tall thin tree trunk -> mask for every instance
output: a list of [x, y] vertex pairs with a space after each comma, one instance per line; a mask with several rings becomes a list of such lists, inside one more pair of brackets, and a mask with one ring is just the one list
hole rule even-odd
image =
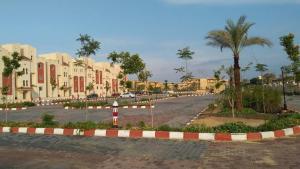
[[187, 64], [188, 61], [186, 59], [186, 77], [188, 74], [188, 62]]
[[87, 65], [88, 67], [87, 62], [87, 56], [85, 59], [85, 83], [84, 87], [86, 87], [84, 88], [85, 94], [85, 121], [87, 121], [88, 112], [87, 105], [88, 107], [87, 100], [87, 89], [86, 91], [87, 81]]
[[240, 55], [236, 54], [234, 56], [234, 80], [235, 84], [236, 98], [235, 104], [237, 111], [241, 111], [243, 107], [242, 104], [242, 94], [241, 90], [240, 75], [239, 57], [239, 56]]
[[8, 118], [8, 109], [7, 111], [8, 107], [7, 95], [6, 94], [6, 98], [5, 103], [6, 101], [5, 106], [5, 114], [6, 118], [5, 116], [5, 122], [7, 122]]
[[265, 103], [265, 99], [264, 88], [264, 82], [262, 73], [261, 72], [262, 84], [262, 99], [263, 109], [263, 113], [266, 113]]

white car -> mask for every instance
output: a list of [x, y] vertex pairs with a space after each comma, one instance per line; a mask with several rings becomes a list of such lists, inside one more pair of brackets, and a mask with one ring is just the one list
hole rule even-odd
[[119, 96], [122, 98], [134, 98], [135, 96], [135, 94], [131, 93], [125, 93]]

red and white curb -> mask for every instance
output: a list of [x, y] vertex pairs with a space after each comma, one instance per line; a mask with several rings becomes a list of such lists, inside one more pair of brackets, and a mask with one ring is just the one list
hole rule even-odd
[[19, 107], [17, 108], [10, 108], [4, 109], [6, 108], [0, 108], [0, 111], [4, 110], [2, 111], [7, 110], [12, 111], [21, 110], [25, 110], [28, 108], [26, 107]]
[[300, 134], [300, 126], [296, 126], [294, 127], [280, 130], [263, 132], [247, 133], [200, 133], [184, 132], [162, 131], [154, 131], [132, 130], [128, 130], [106, 129], [93, 129], [89, 130], [56, 128], [42, 128], [20, 127], [0, 127], [0, 133], [16, 133], [30, 134], [53, 135], [78, 136], [83, 136], [92, 137], [94, 136], [111, 137], [140, 138], [149, 138], [177, 140], [192, 140], [221, 141], [257, 141], [267, 139], [272, 139], [279, 138], [287, 136], [296, 135]]
[[[118, 108], [129, 109], [129, 108], [136, 109], [143, 109], [150, 108], [150, 106], [148, 105], [146, 106], [121, 106]], [[112, 109], [112, 106], [88, 106], [87, 109]], [[63, 108], [67, 110], [70, 109], [84, 109], [86, 108], [81, 108], [69, 107], [65, 107]], [[151, 108], [155, 108], [156, 107], [152, 105]]]

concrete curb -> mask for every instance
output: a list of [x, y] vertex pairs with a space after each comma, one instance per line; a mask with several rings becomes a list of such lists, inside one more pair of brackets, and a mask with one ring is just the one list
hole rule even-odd
[[25, 110], [28, 108], [26, 107], [19, 107], [15, 108], [10, 108], [4, 109], [6, 108], [0, 108], [0, 111], [8, 110], [11, 111], [21, 110]]
[[[121, 106], [117, 108], [130, 109], [128, 108], [137, 109], [143, 109], [150, 108], [150, 107], [149, 105], [143, 106], [138, 106], [135, 105], [131, 106]], [[88, 106], [87, 109], [112, 109], [112, 106]], [[86, 108], [81, 108], [69, 107], [65, 107], [63, 108], [67, 110], [70, 109], [84, 109]], [[155, 108], [156, 107], [152, 105], [151, 108]]]
[[272, 139], [279, 138], [287, 136], [296, 135], [300, 134], [300, 125], [294, 127], [280, 130], [263, 132], [247, 133], [199, 133], [185, 132], [163, 131], [154, 131], [132, 130], [105, 129], [95, 129], [85, 130], [77, 129], [55, 128], [42, 128], [20, 127], [0, 127], [0, 133], [12, 133], [16, 134], [18, 133], [27, 134], [34, 135], [32, 134], [49, 135], [79, 136], [93, 137], [95, 136], [110, 137], [135, 138], [149, 138], [173, 140], [191, 140], [195, 141], [199, 140], [212, 141], [240, 141], [258, 141], [268, 139]]

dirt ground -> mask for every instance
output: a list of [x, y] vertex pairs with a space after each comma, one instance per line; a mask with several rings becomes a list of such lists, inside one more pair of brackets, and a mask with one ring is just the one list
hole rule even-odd
[[265, 121], [266, 120], [256, 119], [249, 119], [241, 118], [223, 117], [203, 117], [205, 118], [198, 119], [193, 121], [192, 124], [203, 124], [209, 127], [213, 127], [224, 124], [225, 123], [238, 122], [242, 122], [246, 124], [247, 125], [254, 127], [258, 126], [264, 123]]

